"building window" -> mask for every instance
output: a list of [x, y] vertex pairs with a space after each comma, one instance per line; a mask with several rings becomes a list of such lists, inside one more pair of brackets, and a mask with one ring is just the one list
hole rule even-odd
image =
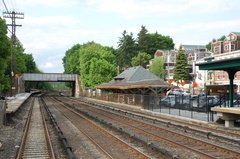
[[208, 72], [208, 78], [207, 76], [208, 80], [212, 80], [213, 74], [213, 72]]
[[231, 37], [231, 40], [234, 40], [235, 38], [235, 36], [233, 34]]
[[217, 74], [217, 79], [220, 80], [220, 71], [218, 71]]
[[222, 71], [222, 79], [225, 79], [225, 71]]
[[214, 52], [219, 52], [220, 51], [220, 47], [219, 46], [215, 46], [217, 47], [214, 47]]
[[225, 45], [224, 48], [225, 51], [229, 50], [229, 45]]
[[235, 50], [235, 44], [231, 44], [231, 50]]

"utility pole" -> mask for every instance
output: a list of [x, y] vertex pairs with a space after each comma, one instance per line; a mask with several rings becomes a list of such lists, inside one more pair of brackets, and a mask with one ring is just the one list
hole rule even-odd
[[13, 94], [13, 89], [16, 89], [15, 84], [14, 76], [16, 68], [16, 39], [17, 41], [16, 36], [16, 28], [17, 26], [21, 27], [23, 25], [18, 25], [15, 23], [16, 19], [24, 19], [24, 13], [12, 11], [13, 12], [6, 11], [8, 12], [3, 12], [3, 17], [6, 18], [11, 18], [12, 22], [11, 24], [7, 24], [7, 25], [12, 27], [12, 34], [11, 38], [12, 42], [12, 47], [11, 64], [11, 71], [10, 75], [11, 73], [10, 83], [11, 87], [10, 92], [10, 96], [14, 95]]

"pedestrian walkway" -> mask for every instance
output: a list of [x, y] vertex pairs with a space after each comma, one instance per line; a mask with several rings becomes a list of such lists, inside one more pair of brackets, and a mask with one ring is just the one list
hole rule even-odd
[[25, 102], [32, 93], [21, 93], [19, 94], [18, 94], [12, 97], [8, 97], [6, 98], [7, 104], [7, 106], [6, 113], [9, 114], [16, 112], [21, 105]]
[[217, 114], [216, 113], [212, 114], [209, 113], [211, 112], [201, 112], [185, 110], [177, 109], [172, 109], [166, 108], [164, 109], [155, 109], [151, 110], [152, 112], [157, 113], [163, 114], [176, 117], [180, 118], [184, 118], [188, 120], [196, 121], [207, 122], [205, 123], [212, 122], [217, 118]]
[[218, 118], [217, 117], [217, 114], [209, 114], [209, 112], [200, 112], [185, 110], [171, 108], [153, 109], [147, 110], [149, 109], [143, 109], [142, 107], [138, 106], [129, 105], [127, 104], [117, 103], [109, 101], [100, 100], [92, 98], [84, 97], [80, 97], [83, 98], [85, 100], [97, 101], [101, 103], [105, 103], [111, 106], [118, 105], [118, 106], [121, 105], [122, 107], [140, 110], [144, 111], [157, 115], [165, 115], [165, 116], [177, 118], [182, 120], [186, 120], [199, 123], [213, 123], [214, 119]]

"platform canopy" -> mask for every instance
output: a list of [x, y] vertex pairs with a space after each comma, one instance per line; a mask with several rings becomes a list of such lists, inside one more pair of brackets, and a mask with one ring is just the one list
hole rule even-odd
[[148, 94], [152, 92], [155, 94], [157, 94], [163, 91], [165, 91], [173, 87], [173, 85], [166, 82], [164, 80], [153, 74], [151, 72], [140, 66], [136, 66], [134, 67], [130, 67], [107, 83], [104, 83], [100, 85], [95, 87], [96, 88], [108, 91], [111, 91], [115, 93], [121, 93], [144, 94]]
[[234, 76], [236, 72], [240, 71], [240, 57], [231, 58], [219, 60], [212, 61], [214, 60], [214, 57], [209, 57], [204, 59], [207, 61], [202, 63], [197, 63], [196, 66], [199, 66], [199, 70], [222, 70], [227, 72], [229, 76], [230, 82], [230, 91], [229, 95], [230, 103], [230, 107], [233, 107], [233, 97], [234, 91], [233, 84]]

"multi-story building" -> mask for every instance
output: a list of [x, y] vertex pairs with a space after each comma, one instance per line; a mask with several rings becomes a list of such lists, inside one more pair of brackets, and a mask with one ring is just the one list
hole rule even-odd
[[[240, 32], [230, 32], [223, 41], [217, 41], [213, 40], [212, 45], [212, 49], [214, 60], [219, 60], [237, 57], [240, 57]], [[209, 71], [208, 75], [210, 73], [211, 73], [214, 75], [212, 76], [213, 80], [212, 84], [217, 85], [227, 85], [229, 84], [229, 80], [227, 72], [221, 70], [218, 71]], [[238, 72], [235, 74], [234, 85], [235, 83], [238, 87], [238, 93], [240, 90], [240, 72]]]
[[[195, 64], [197, 60], [202, 59], [211, 55], [211, 52], [207, 50], [206, 46], [202, 45], [182, 45], [183, 49], [184, 50], [186, 54], [188, 59], [188, 63], [190, 67], [190, 71], [192, 75], [193, 79], [190, 80], [192, 81], [185, 81], [188, 85], [184, 86], [187, 88], [191, 87], [191, 84], [195, 82], [201, 87], [204, 87], [204, 75], [205, 77], [204, 71], [198, 70], [196, 70]], [[154, 59], [150, 60], [150, 66], [156, 57], [162, 56], [164, 59], [165, 66], [166, 72], [166, 80], [170, 80], [173, 79], [174, 65], [176, 61], [176, 57], [178, 52], [178, 50], [158, 50], [155, 52]]]
[[211, 51], [213, 52], [213, 55], [223, 54], [224, 53], [228, 53], [233, 51], [240, 50], [240, 32], [232, 32], [228, 34], [224, 40], [225, 41], [216, 41], [214, 38], [212, 42], [212, 47]]
[[157, 50], [154, 55], [154, 59], [151, 59], [149, 63], [150, 63], [150, 67], [155, 58], [160, 57], [158, 56], [162, 56], [164, 60], [166, 72], [166, 76], [165, 79], [173, 79], [173, 75], [174, 65], [176, 60], [177, 52], [179, 51], [175, 50]]
[[[185, 87], [192, 88], [191, 83], [196, 82], [198, 85], [198, 90], [200, 90], [204, 89], [205, 85], [227, 85], [229, 84], [229, 80], [228, 75], [225, 71], [211, 71], [199, 70], [198, 67], [194, 67], [196, 62], [201, 62], [206, 57], [213, 56], [214, 60], [218, 60], [236, 57], [240, 57], [240, 32], [230, 32], [223, 41], [219, 41], [213, 40], [212, 43], [211, 51], [208, 51], [205, 45], [181, 45], [183, 46], [183, 50], [185, 51], [188, 58], [188, 62], [190, 66], [192, 69], [191, 73], [193, 78], [187, 86]], [[166, 80], [173, 79], [174, 65], [176, 61], [176, 57], [178, 52], [178, 50], [157, 50], [154, 55], [154, 59], [150, 60], [150, 65], [151, 65], [155, 58], [160, 57], [158, 56], [163, 56], [165, 64], [166, 72]], [[240, 92], [240, 72], [237, 72], [235, 75], [234, 85], [235, 83], [238, 87], [238, 92]]]

